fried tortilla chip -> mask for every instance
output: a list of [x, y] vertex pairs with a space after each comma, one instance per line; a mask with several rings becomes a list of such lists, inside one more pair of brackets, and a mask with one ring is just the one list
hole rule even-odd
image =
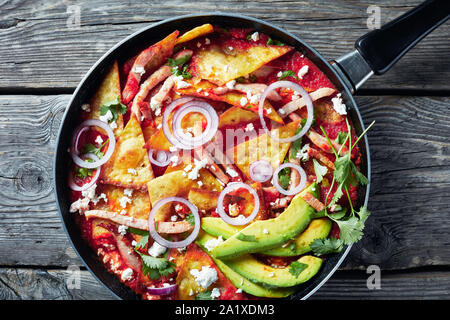
[[[89, 103], [90, 106], [89, 119], [99, 119], [100, 115], [100, 109], [102, 105], [108, 102], [115, 100], [121, 96], [119, 73], [119, 68], [116, 60], [113, 65], [101, 83], [95, 94], [94, 94]], [[113, 130], [116, 136], [123, 130], [124, 123], [122, 114], [118, 113], [118, 117], [116, 121], [117, 127]]]
[[239, 107], [232, 107], [230, 108], [220, 115], [219, 120], [219, 129], [224, 127], [227, 126], [234, 126], [239, 124], [242, 123], [252, 122], [258, 120], [259, 118], [257, 114], [253, 112], [245, 110]]
[[196, 205], [199, 210], [211, 210], [217, 207], [217, 203], [220, 192], [194, 188], [192, 189], [191, 189], [188, 196], [188, 200], [194, 204], [195, 205]]
[[180, 44], [205, 35], [213, 32], [214, 30], [212, 25], [210, 24], [205, 24], [200, 26], [199, 26], [185, 33], [178, 38], [176, 44]]
[[[224, 102], [253, 112], [258, 114], [259, 102], [253, 103], [249, 102], [247, 98], [246, 94], [239, 92], [235, 91], [231, 91], [221, 95], [216, 95], [213, 91], [217, 86], [210, 82], [205, 80], [197, 81], [199, 79], [194, 79], [190, 81], [187, 81], [191, 86], [181, 89], [177, 89], [177, 92], [182, 95], [196, 96]], [[282, 119], [275, 110], [270, 103], [266, 100], [264, 104], [263, 111], [264, 116], [278, 123], [282, 124], [284, 123]], [[244, 104], [241, 102], [245, 102]]]
[[148, 156], [147, 151], [144, 147], [145, 142], [141, 128], [136, 118], [132, 115], [127, 125], [119, 137], [113, 154], [109, 160], [103, 165], [100, 178], [103, 183], [115, 185], [128, 188], [139, 189], [145, 190], [147, 183], [154, 177]]
[[[262, 134], [262, 135], [237, 145], [228, 151], [229, 155], [235, 162], [239, 169], [249, 178], [249, 165], [255, 161], [263, 159], [271, 163], [272, 167], [275, 169], [282, 163], [290, 147], [290, 143], [281, 143], [276, 140], [271, 138], [268, 134]], [[272, 130], [271, 134], [280, 139], [294, 136], [296, 130], [300, 124], [300, 121], [289, 122], [287, 125]]]
[[229, 81], [236, 79], [242, 76], [246, 76], [253, 72], [262, 66], [292, 50], [292, 47], [286, 46], [277, 46], [255, 45], [245, 50], [233, 49], [234, 55], [225, 53], [218, 45], [211, 45], [206, 49], [197, 51], [192, 58], [193, 63], [197, 74], [199, 78], [208, 80], [218, 85], [223, 85]]
[[[105, 193], [108, 200], [109, 211], [115, 212], [124, 215], [140, 219], [147, 219], [151, 208], [150, 205], [150, 200], [147, 191], [132, 190], [132, 195], [130, 196], [125, 195], [124, 190], [126, 189], [110, 185], [104, 185], [103, 192]], [[126, 198], [130, 199], [130, 201], [126, 201]]]

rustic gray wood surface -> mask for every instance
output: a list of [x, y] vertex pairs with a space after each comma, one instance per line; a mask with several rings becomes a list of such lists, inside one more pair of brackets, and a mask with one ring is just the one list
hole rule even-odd
[[[381, 23], [387, 22], [416, 5], [421, 1], [332, 1], [201, 1], [193, 11], [191, 2], [175, 1], [38, 1], [0, 1], [0, 164], [0, 299], [110, 299], [114, 297], [82, 267], [80, 289], [69, 289], [66, 281], [70, 274], [68, 266], [82, 266], [69, 244], [57, 213], [52, 188], [51, 164], [57, 131], [71, 93], [83, 75], [104, 52], [124, 37], [151, 23], [180, 14], [219, 11], [245, 14], [270, 21], [302, 37], [330, 59], [352, 50], [354, 41], [368, 30], [366, 25], [368, 5], [378, 5], [381, 9]], [[368, 136], [372, 155], [372, 182], [369, 208], [372, 212], [363, 240], [355, 245], [340, 271], [312, 298], [353, 299], [450, 298], [450, 243], [449, 239], [450, 199], [450, 81], [450, 23], [439, 28], [413, 49], [385, 76], [373, 78], [365, 84], [357, 99], [365, 124], [377, 120]], [[381, 290], [369, 290], [366, 285], [367, 275], [365, 271], [368, 265], [378, 265], [382, 269]], [[68, 19], [74, 4], [80, 6], [81, 25], [79, 29], [68, 28]]]

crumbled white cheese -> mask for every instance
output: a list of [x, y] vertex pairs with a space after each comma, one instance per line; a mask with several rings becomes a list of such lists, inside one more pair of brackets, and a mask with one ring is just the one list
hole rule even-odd
[[132, 196], [133, 190], [134, 189], [130, 189], [126, 188], [124, 190], [124, 195], [130, 197]]
[[248, 102], [247, 98], [243, 97], [240, 99], [240, 105], [242, 106], [246, 106]]
[[128, 226], [122, 225], [121, 224], [118, 228], [118, 230], [119, 234], [124, 235], [127, 233]]
[[277, 74], [277, 77], [281, 77], [283, 74], [282, 70], [281, 72], [280, 70]]
[[90, 112], [91, 111], [90, 106], [89, 104], [83, 104], [81, 107], [82, 110], [86, 112]]
[[240, 288], [236, 290], [235, 293], [240, 294], [238, 293], [242, 293], [242, 288], [241, 290]]
[[302, 79], [304, 75], [308, 73], [309, 69], [309, 66], [308, 65], [304, 65], [298, 72], [298, 78]]
[[131, 244], [134, 248], [137, 244], [137, 243], [134, 239]]
[[128, 268], [124, 270], [121, 276], [121, 280], [124, 281], [128, 281], [132, 279], [133, 273], [133, 269], [129, 268]]
[[182, 77], [181, 75], [174, 78], [176, 85], [177, 89], [181, 89], [186, 88], [191, 86], [192, 85], [185, 81], [184, 80], [183, 75]]
[[213, 288], [211, 292], [211, 295], [210, 295], [212, 299], [214, 299], [219, 298], [221, 294], [219, 289], [217, 288]]
[[252, 123], [251, 123], [247, 124], [247, 125], [244, 130], [247, 132], [253, 131], [254, 129], [254, 127]]
[[148, 250], [149, 255], [156, 258], [157, 257], [158, 257], [165, 253], [167, 249], [166, 247], [162, 246], [158, 243], [155, 241], [154, 240], [153, 244]]
[[120, 204], [122, 208], [126, 208], [127, 204], [127, 203], [131, 203], [132, 201], [131, 199], [126, 196], [123, 196], [123, 197], [119, 199]]
[[235, 49], [231, 46], [230, 46], [227, 48], [231, 51]]
[[228, 82], [224, 85], [228, 88], [228, 89], [233, 90], [236, 83], [236, 80], [232, 80]]
[[306, 161], [309, 160], [309, 156], [308, 152], [310, 147], [309, 148], [309, 144], [305, 144], [302, 148], [303, 149], [299, 150], [296, 156], [296, 158], [302, 160], [302, 161]]
[[173, 222], [177, 221], [178, 217], [177, 215], [172, 215], [171, 218], [172, 223]]
[[87, 198], [81, 198], [76, 201], [72, 203], [69, 210], [71, 213], [80, 212], [84, 211], [89, 209], [89, 204], [90, 200]]
[[343, 102], [342, 98], [339, 96], [331, 99], [333, 104], [333, 109], [338, 113], [341, 115], [345, 115], [347, 114], [346, 110], [346, 106]]
[[96, 198], [96, 193], [95, 195], [97, 184], [93, 184], [92, 186], [87, 189], [82, 191], [82, 196], [89, 199], [90, 200], [95, 200]]
[[123, 209], [124, 210], [122, 210], [118, 213], [122, 215], [127, 215], [127, 211]]
[[258, 95], [251, 95], [249, 101], [251, 102], [249, 103], [255, 104], [260, 100], [260, 96]]
[[105, 122], [105, 123], [109, 123], [114, 117], [111, 111], [109, 110], [108, 110], [105, 115], [99, 117], [99, 120]]
[[188, 178], [192, 180], [196, 180], [200, 175], [199, 176], [199, 171], [203, 168], [205, 168], [209, 160], [205, 159], [200, 160], [194, 159], [194, 167], [188, 174]]
[[126, 171], [129, 171], [127, 172], [136, 176], [137, 175], [137, 171], [135, 169], [131, 168], [130, 168]]
[[160, 107], [158, 108], [154, 111], [155, 116], [157, 116], [161, 115], [161, 108]]
[[160, 124], [162, 123], [158, 124], [157, 129], [161, 129], [162, 128], [162, 124]]
[[201, 187], [203, 184], [203, 182], [199, 180], [200, 181], [197, 181], [198, 186]]
[[96, 139], [95, 138], [95, 142], [98, 144], [96, 145], [102, 145], [103, 141], [104, 142], [101, 136], [99, 134]]
[[228, 167], [226, 171], [226, 173], [227, 173], [233, 178], [238, 177], [239, 175], [235, 170], [229, 167]]
[[267, 109], [266, 112], [267, 114], [271, 114], [272, 113], [272, 109]]
[[176, 152], [178, 150], [177, 147], [173, 146], [170, 146], [169, 149], [170, 152]]
[[195, 295], [194, 294], [194, 293], [192, 289], [191, 288], [189, 292], [189, 296]]
[[269, 233], [268, 229], [263, 229], [263, 233], [265, 234], [269, 234]]
[[203, 266], [201, 270], [195, 269], [191, 269], [190, 271], [191, 275], [193, 275], [197, 284], [204, 288], [204, 289], [208, 288], [211, 284], [218, 280], [218, 277], [217, 272], [215, 269], [208, 266]]
[[172, 161], [172, 166], [176, 166], [174, 165], [178, 164], [179, 160], [179, 157], [176, 155], [174, 155], [170, 157], [169, 160], [171, 163]]
[[204, 245], [204, 246], [208, 251], [212, 251], [215, 247], [223, 242], [223, 240], [222, 236], [217, 237], [219, 238], [215, 238], [207, 241]]
[[145, 73], [145, 68], [142, 66], [136, 66], [133, 68], [133, 72], [136, 73], [140, 74], [141, 78]]
[[106, 202], [108, 201], [107, 197], [105, 193], [101, 193], [99, 197], [97, 199], [98, 201], [103, 199], [105, 203]]
[[202, 88], [199, 88], [195, 91], [198, 93], [200, 93], [202, 90]]
[[255, 32], [250, 36], [251, 40], [255, 41], [255, 42], [259, 40], [259, 33], [257, 32]]
[[271, 272], [269, 275], [269, 277], [274, 277], [274, 272]]
[[284, 115], [286, 113], [281, 107], [278, 111], [280, 115]]

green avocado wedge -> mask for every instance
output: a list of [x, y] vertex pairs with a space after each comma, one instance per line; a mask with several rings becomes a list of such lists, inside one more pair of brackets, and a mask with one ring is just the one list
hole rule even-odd
[[[290, 245], [283, 247], [283, 245], [273, 249], [261, 252], [260, 253], [273, 256], [296, 256], [304, 254], [310, 251], [310, 245], [314, 240], [326, 238], [331, 230], [332, 222], [327, 218], [321, 218], [312, 220], [306, 229], [291, 242], [292, 246]], [[202, 219], [202, 229], [209, 234], [217, 237], [221, 235], [223, 239], [227, 239], [244, 229], [241, 227], [229, 225], [220, 218], [206, 217]]]
[[290, 287], [298, 285], [309, 280], [320, 270], [322, 263], [322, 259], [314, 256], [303, 256], [296, 261], [302, 264], [307, 264], [306, 268], [300, 272], [297, 276], [291, 273], [290, 266], [283, 268], [274, 268], [260, 262], [251, 255], [248, 254], [240, 257], [224, 261], [228, 267], [237, 273], [251, 281], [262, 285], [266, 287]]
[[[229, 267], [222, 260], [217, 259], [210, 255], [211, 257], [218, 267], [233, 284], [236, 287], [241, 289], [245, 292], [255, 296], [269, 298], [283, 298], [288, 296], [294, 293], [296, 291], [292, 288], [267, 288], [258, 284], [252, 282], [238, 273], [233, 270]], [[217, 239], [210, 235], [204, 233], [197, 238], [196, 243], [200, 246], [202, 250], [209, 254], [207, 249], [205, 247], [205, 243], [210, 240]]]
[[212, 250], [212, 255], [220, 259], [229, 259], [240, 256], [247, 253], [261, 252], [276, 248], [297, 236], [307, 228], [313, 218], [317, 216], [316, 211], [305, 201], [301, 197], [304, 193], [309, 192], [313, 194], [318, 188], [317, 184], [313, 183], [309, 187], [293, 198], [289, 206], [277, 217], [272, 219], [255, 221], [243, 229], [233, 235]]

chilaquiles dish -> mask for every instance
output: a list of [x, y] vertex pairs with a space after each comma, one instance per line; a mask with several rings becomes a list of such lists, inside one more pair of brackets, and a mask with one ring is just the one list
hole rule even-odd
[[358, 141], [340, 94], [326, 76], [301, 52], [269, 36], [250, 29], [227, 29], [206, 24], [184, 33], [176, 31], [124, 61], [114, 62], [95, 94], [80, 107], [79, 125], [74, 132], [70, 152], [73, 162], [67, 177], [72, 196], [71, 211], [80, 227], [82, 235], [103, 262], [108, 271], [116, 275], [123, 283], [145, 299], [247, 299], [287, 297], [319, 271], [327, 254], [339, 252], [347, 245], [359, 240], [369, 213], [365, 207], [355, 208], [358, 186], [368, 184], [367, 178], [359, 171], [360, 157]]

